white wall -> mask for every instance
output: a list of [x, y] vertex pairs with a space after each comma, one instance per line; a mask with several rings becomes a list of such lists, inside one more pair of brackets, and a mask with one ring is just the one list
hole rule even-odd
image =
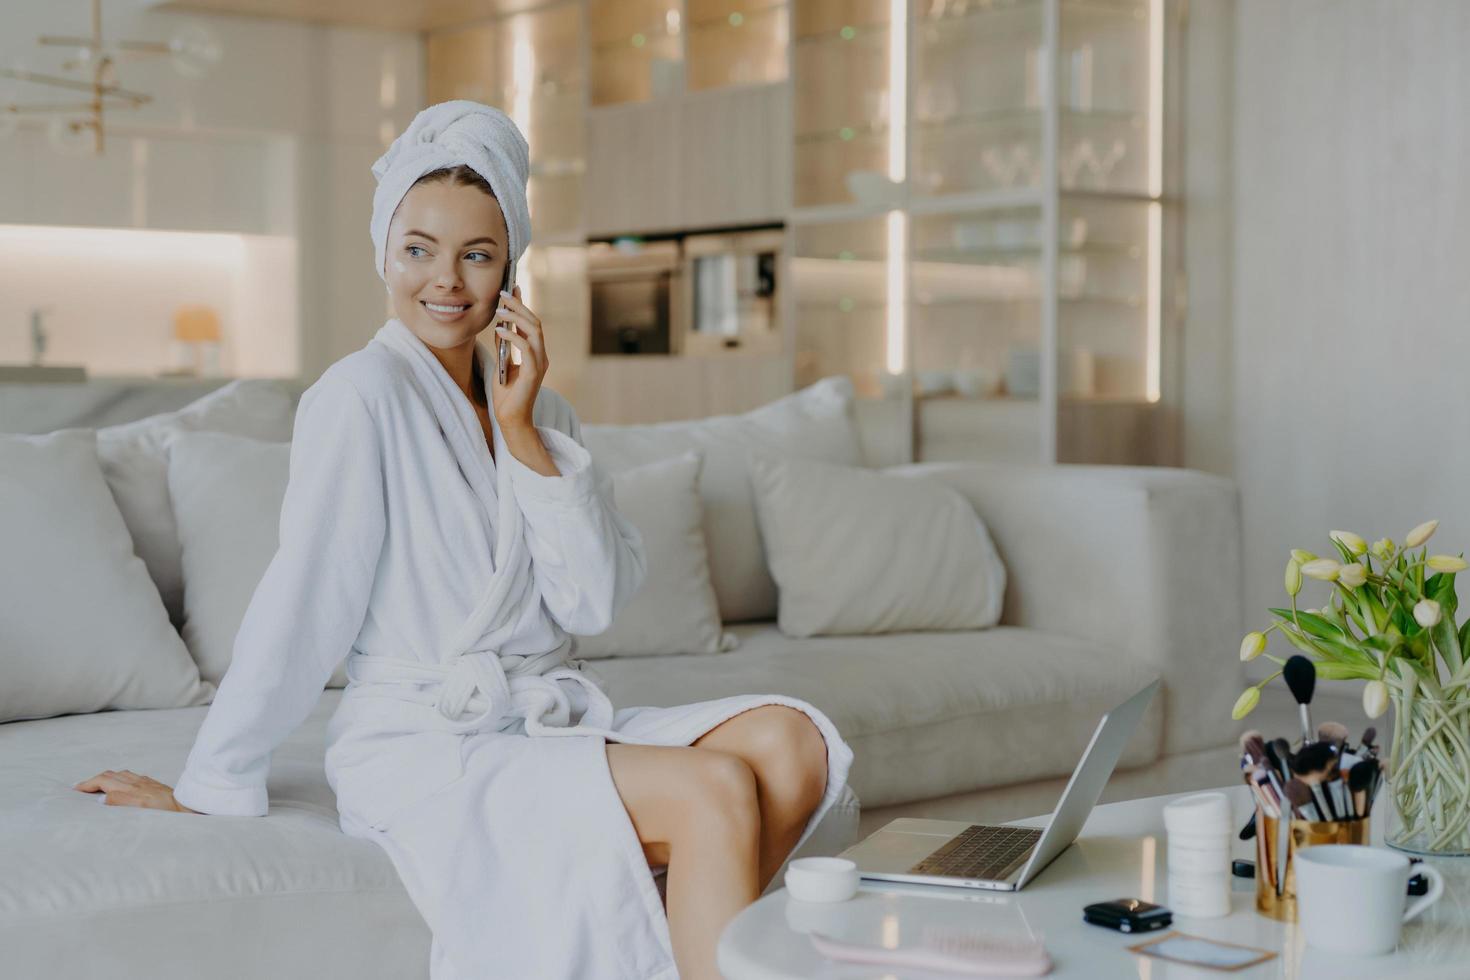
[[[1426, 517], [1443, 519], [1435, 544], [1446, 552], [1470, 548], [1470, 159], [1470, 5], [1461, 0], [1239, 0], [1235, 42], [1234, 341], [1236, 422], [1235, 473], [1243, 490], [1247, 612], [1252, 622], [1267, 623], [1265, 608], [1285, 598], [1279, 582], [1289, 546], [1329, 553], [1326, 532], [1334, 527], [1397, 538]], [[1318, 586], [1305, 603], [1319, 606], [1324, 594]]]
[[29, 310], [41, 307], [46, 340], [42, 364], [86, 367], [88, 377], [155, 376], [163, 369], [193, 363], [173, 339], [173, 315], [180, 304], [204, 304], [218, 312], [222, 327], [217, 374], [233, 377], [294, 377], [298, 374], [297, 248], [292, 237], [114, 228], [0, 225], [0, 308], [8, 314], [0, 326], [0, 364], [23, 364], [31, 361]]
[[[64, 157], [52, 152], [38, 129], [0, 143], [0, 223], [175, 228], [287, 235], [297, 239], [299, 295], [296, 304], [302, 327], [302, 374], [309, 378], [370, 339], [385, 317], [383, 284], [374, 271], [368, 231], [373, 187], [370, 165], [423, 104], [422, 47], [417, 34], [313, 26], [261, 19], [148, 11], [139, 0], [119, 0], [104, 5], [105, 36], [165, 40], [180, 23], [204, 23], [220, 38], [225, 56], [212, 73], [198, 80], [181, 77], [162, 59], [124, 63], [119, 71], [122, 84], [154, 96], [150, 105], [110, 116], [107, 156]], [[86, 5], [33, 0], [9, 0], [0, 19], [0, 65], [22, 57], [33, 70], [54, 70], [59, 55], [33, 43], [37, 34], [87, 33]], [[0, 330], [24, 330], [26, 307], [8, 301], [0, 306]], [[23, 85], [16, 95], [24, 102], [56, 97], [43, 88]]]
[[1183, 432], [1181, 465], [1224, 475], [1232, 474], [1235, 430], [1232, 360], [1231, 276], [1233, 91], [1235, 0], [1194, 0], [1189, 5], [1182, 57], [1184, 116], [1183, 228], [1187, 307], [1175, 356], [1181, 381], [1179, 399]]

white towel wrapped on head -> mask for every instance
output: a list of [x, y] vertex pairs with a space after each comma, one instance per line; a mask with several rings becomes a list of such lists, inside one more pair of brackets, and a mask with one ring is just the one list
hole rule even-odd
[[515, 265], [533, 238], [526, 194], [529, 171], [529, 150], [527, 141], [512, 119], [498, 109], [467, 100], [452, 100], [423, 109], [371, 168], [377, 183], [370, 229], [374, 244], [377, 272], [386, 280], [385, 262], [389, 224], [404, 196], [421, 176], [435, 170], [465, 164], [488, 181], [501, 207], [508, 231], [508, 281], [515, 283]]

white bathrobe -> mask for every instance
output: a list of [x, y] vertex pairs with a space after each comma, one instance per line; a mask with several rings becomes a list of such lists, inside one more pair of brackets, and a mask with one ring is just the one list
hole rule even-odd
[[[350, 683], [329, 726], [326, 765], [344, 832], [384, 846], [433, 935], [430, 975], [436, 980], [495, 978], [626, 980], [676, 977], [667, 924], [652, 872], [606, 766], [605, 741], [685, 746], [735, 714], [763, 704], [786, 704], [810, 715], [828, 741], [828, 786], [800, 841], [805, 840], [842, 791], [853, 755], [828, 719], [808, 703], [780, 696], [739, 696], [681, 706], [613, 709], [582, 662], [567, 660], [568, 633], [595, 634], [607, 628], [645, 576], [641, 536], [614, 507], [610, 481], [582, 446], [576, 417], [564, 399], [543, 386], [533, 412], [538, 432], [562, 475], [542, 476], [512, 457], [495, 422], [493, 460], [474, 410], [427, 347], [394, 318], [365, 347], [331, 366], [302, 397], [295, 424], [278, 550], [253, 596], [236, 639], [232, 661], [174, 792], [180, 803], [208, 814], [264, 815], [270, 751], [307, 716], [337, 663], [347, 655]], [[482, 368], [490, 352], [476, 343]]]

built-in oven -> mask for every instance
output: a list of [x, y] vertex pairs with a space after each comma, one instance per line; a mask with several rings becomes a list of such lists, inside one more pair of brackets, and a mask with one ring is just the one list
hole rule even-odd
[[644, 241], [633, 239], [622, 239], [611, 242], [589, 242], [587, 266], [590, 288], [591, 354], [678, 354], [683, 325], [678, 316], [681, 309], [683, 265], [678, 240]]
[[665, 235], [655, 239], [628, 238], [589, 242], [587, 268], [590, 287], [591, 354], [705, 354], [727, 349], [778, 351], [782, 348], [779, 289], [785, 231], [779, 226], [717, 232]]

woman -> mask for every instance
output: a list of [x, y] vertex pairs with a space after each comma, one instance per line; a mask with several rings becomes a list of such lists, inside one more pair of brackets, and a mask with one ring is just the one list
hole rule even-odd
[[[326, 767], [344, 832], [382, 845], [432, 931], [432, 978], [691, 978], [716, 976], [713, 951], [723, 925], [758, 894], [840, 794], [852, 755], [827, 718], [803, 701], [777, 696], [739, 696], [677, 707], [614, 709], [580, 662], [567, 659], [569, 635], [604, 631], [644, 578], [641, 536], [614, 507], [609, 479], [592, 462], [569, 404], [541, 383], [549, 363], [541, 321], [509, 286], [531, 234], [525, 196], [529, 148], [513, 121], [493, 108], [458, 100], [423, 110], [377, 163], [372, 237], [395, 314], [365, 347], [332, 365], [302, 397], [295, 422], [279, 549], [258, 586], [236, 638], [233, 657], [176, 788], [127, 771], [102, 773], [77, 785], [116, 804], [219, 814], [264, 815], [269, 752], [307, 716], [338, 661], [346, 654], [349, 684], [329, 725]], [[476, 338], [490, 323], [521, 355], [501, 384], [492, 352]], [[667, 917], [651, 871], [667, 867]]]

